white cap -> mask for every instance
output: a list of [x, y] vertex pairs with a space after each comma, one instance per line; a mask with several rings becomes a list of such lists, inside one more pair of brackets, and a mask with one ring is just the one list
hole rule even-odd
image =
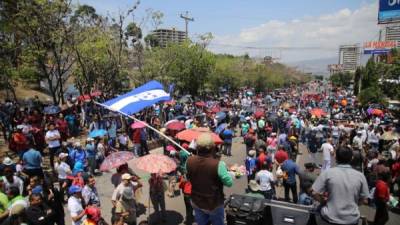
[[9, 166], [13, 164], [14, 164], [14, 162], [11, 158], [7, 157], [4, 158], [2, 163], [5, 165]]
[[64, 158], [68, 156], [68, 154], [66, 153], [61, 152], [58, 157], [61, 159], [62, 158]]

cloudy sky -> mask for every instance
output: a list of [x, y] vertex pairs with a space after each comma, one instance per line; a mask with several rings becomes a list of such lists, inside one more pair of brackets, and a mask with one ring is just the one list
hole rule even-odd
[[[178, 17], [187, 10], [196, 20], [189, 25], [190, 36], [194, 38], [200, 34], [211, 32], [214, 38], [209, 47], [213, 51], [221, 53], [241, 54], [248, 53], [253, 56], [259, 57], [269, 55], [278, 58], [283, 62], [287, 62], [336, 57], [338, 53], [338, 45], [345, 44], [362, 43], [366, 41], [378, 39], [379, 28], [377, 24], [378, 4], [377, 0], [245, 0], [142, 0], [135, 15], [135, 20], [139, 21], [145, 17], [147, 9], [159, 10], [164, 13], [164, 22], [162, 26], [168, 28], [173, 27], [184, 30], [184, 21]], [[136, 1], [130, 0], [75, 0], [81, 4], [88, 4], [94, 6], [99, 13], [114, 15], [126, 9]], [[153, 28], [148, 22], [144, 27], [145, 32]]]

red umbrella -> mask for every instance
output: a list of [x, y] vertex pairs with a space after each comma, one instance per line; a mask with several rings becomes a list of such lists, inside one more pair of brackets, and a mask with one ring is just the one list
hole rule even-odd
[[116, 152], [112, 153], [105, 158], [100, 167], [100, 170], [103, 171], [108, 171], [114, 168], [116, 168], [126, 163], [130, 160], [134, 158], [134, 154], [132, 152], [124, 151], [118, 151], [120, 152]]
[[172, 122], [167, 125], [166, 128], [170, 130], [180, 131], [185, 129], [185, 124], [181, 122], [177, 121], [179, 122]]
[[217, 113], [221, 111], [221, 108], [219, 106], [215, 106], [211, 108], [211, 112], [213, 113]]
[[256, 111], [254, 114], [254, 115], [256, 118], [260, 118], [265, 115], [264, 111]]
[[207, 104], [203, 101], [199, 101], [201, 102], [196, 102], [195, 105], [199, 107], [205, 107], [206, 105]]
[[289, 113], [293, 113], [297, 111], [296, 110], [295, 108], [289, 108], [288, 111]]
[[101, 91], [98, 90], [94, 91], [89, 95], [93, 97], [97, 97], [101, 95], [103, 93]]
[[127, 164], [133, 167], [136, 166], [136, 167], [149, 173], [168, 173], [175, 170], [177, 166], [174, 160], [167, 156], [159, 154], [149, 154], [131, 161]]
[[373, 109], [372, 111], [372, 115], [379, 116], [383, 115], [383, 111], [379, 109]]
[[91, 98], [91, 96], [89, 95], [82, 95], [78, 97], [79, 102], [80, 101], [84, 101], [92, 99]]
[[134, 129], [140, 129], [146, 127], [145, 123], [141, 122], [136, 122], [132, 124], [131, 123], [131, 128]]
[[321, 117], [326, 115], [326, 112], [319, 108], [315, 108], [311, 110], [310, 109], [310, 114], [320, 118]]
[[207, 133], [211, 134], [215, 144], [222, 144], [223, 142], [221, 138], [216, 134], [211, 132], [208, 128], [193, 128], [195, 129], [190, 129], [179, 132], [176, 136], [179, 140], [181, 140], [189, 142], [196, 139], [202, 134]]
[[172, 100], [164, 102], [164, 104], [171, 105], [175, 105], [176, 103], [176, 101], [175, 100]]

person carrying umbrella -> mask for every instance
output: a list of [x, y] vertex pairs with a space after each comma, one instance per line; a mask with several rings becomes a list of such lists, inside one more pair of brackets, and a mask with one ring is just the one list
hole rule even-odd
[[[164, 190], [165, 192], [165, 185], [161, 175], [156, 173], [151, 173], [151, 176], [148, 182], [149, 182], [149, 189], [150, 193], [149, 194], [150, 198], [155, 210], [155, 213], [160, 215], [159, 216], [162, 222], [164, 223], [166, 222], [165, 197]], [[160, 209], [161, 211], [161, 215], [160, 213]]]

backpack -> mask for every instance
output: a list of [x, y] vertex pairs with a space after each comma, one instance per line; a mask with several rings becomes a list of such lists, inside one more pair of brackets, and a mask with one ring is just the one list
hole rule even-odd
[[236, 217], [243, 218], [260, 218], [263, 216], [263, 212], [265, 207], [264, 203], [265, 199], [256, 198], [248, 196], [234, 194], [229, 197], [228, 204], [229, 209], [234, 213]]

